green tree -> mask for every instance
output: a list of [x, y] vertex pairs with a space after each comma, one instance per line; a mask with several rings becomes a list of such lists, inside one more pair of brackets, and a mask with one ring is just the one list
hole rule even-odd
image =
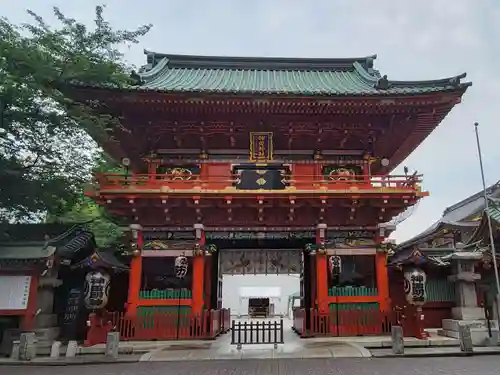
[[72, 100], [65, 92], [65, 88], [74, 83], [93, 86], [125, 87], [136, 83], [132, 69], [124, 61], [119, 49], [125, 45], [135, 43], [150, 30], [151, 25], [142, 26], [133, 31], [113, 29], [103, 16], [103, 7], [99, 6], [95, 8], [95, 26], [91, 30], [84, 24], [66, 16], [57, 8], [52, 9], [59, 23], [56, 27], [48, 25], [42, 17], [28, 10], [34, 21], [28, 24], [14, 25], [6, 19], [0, 19], [0, 220], [32, 220], [47, 212], [58, 213], [71, 203], [80, 204], [82, 184], [89, 181], [98, 151], [93, 140], [106, 137], [108, 131], [120, 125], [117, 119], [96, 112], [90, 107]]
[[[75, 200], [67, 201], [61, 201], [57, 212], [48, 213], [44, 221], [51, 223], [55, 222], [72, 224], [81, 224], [85, 223], [95, 236], [97, 244], [99, 248], [116, 247], [119, 243], [123, 235], [123, 231], [110, 214], [102, 207], [97, 204], [91, 199], [87, 197], [81, 192]], [[96, 161], [96, 165], [94, 169], [94, 173], [100, 172], [111, 173], [124, 173], [123, 167], [113, 162], [110, 158], [103, 154]]]
[[104, 209], [89, 198], [82, 195], [66, 209], [66, 211], [55, 216], [48, 215], [47, 222], [76, 223], [86, 223], [88, 227], [93, 233], [96, 239], [97, 244], [99, 248], [103, 248], [117, 244], [121, 238], [123, 233], [119, 226], [114, 223], [108, 216]]

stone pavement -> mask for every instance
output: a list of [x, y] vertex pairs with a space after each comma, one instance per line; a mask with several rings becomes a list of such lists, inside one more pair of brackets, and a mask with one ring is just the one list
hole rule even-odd
[[230, 333], [224, 335], [214, 342], [208, 347], [201, 348], [195, 345], [186, 343], [185, 346], [178, 345], [178, 346], [161, 347], [146, 354], [141, 359], [141, 361], [171, 361], [232, 359], [236, 360], [249, 359], [303, 358], [329, 358], [352, 357], [371, 357], [370, 351], [354, 342], [335, 341], [327, 340], [307, 340], [301, 339], [292, 331], [290, 327], [284, 330], [284, 344], [280, 344], [275, 348], [271, 345], [267, 344], [259, 345], [261, 344], [243, 345], [242, 350], [238, 350], [235, 345], [230, 345], [231, 337]]
[[323, 375], [331, 374], [338, 375], [372, 375], [376, 374], [393, 375], [498, 375], [500, 367], [500, 356], [484, 356], [480, 357], [456, 358], [452, 360], [448, 358], [351, 358], [305, 359], [251, 360], [231, 361], [194, 361], [156, 362], [128, 364], [112, 364], [101, 366], [79, 366], [70, 368], [64, 367], [0, 367], [0, 374], [13, 375], [74, 375], [218, 375]]
[[[322, 358], [326, 359], [335, 358], [368, 358], [372, 356], [377, 357], [394, 357], [390, 348], [392, 342], [388, 336], [371, 337], [344, 337], [301, 339], [287, 326], [284, 332], [284, 343], [275, 348], [271, 345], [243, 345], [242, 350], [237, 350], [235, 346], [230, 344], [231, 334], [223, 335], [214, 341], [126, 342], [121, 342], [120, 346], [118, 362], [158, 362], [220, 360], [233, 360], [244, 361], [250, 359], [265, 359]], [[405, 338], [405, 356], [411, 357], [426, 356], [462, 356], [457, 340], [440, 337], [431, 331], [431, 337], [427, 340], [419, 340], [412, 338]], [[89, 348], [80, 348], [77, 357], [73, 358], [61, 357], [55, 361], [48, 358], [37, 358], [29, 365], [72, 365], [77, 364], [108, 363], [114, 361], [104, 357], [104, 344]], [[475, 354], [500, 354], [500, 347], [494, 348], [475, 348]], [[0, 358], [0, 365], [12, 364], [12, 360]]]

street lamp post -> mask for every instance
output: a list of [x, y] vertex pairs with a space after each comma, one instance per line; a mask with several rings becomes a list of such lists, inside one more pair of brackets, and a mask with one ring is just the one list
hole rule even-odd
[[489, 205], [487, 189], [485, 180], [484, 171], [481, 148], [478, 129], [479, 123], [474, 123], [475, 129], [475, 133], [479, 160], [481, 176], [483, 188], [484, 204], [488, 223], [489, 237], [494, 270], [496, 285], [496, 296], [497, 318], [500, 318], [500, 281], [497, 261], [496, 256], [496, 249], [494, 241], [492, 222], [491, 218], [488, 212]]

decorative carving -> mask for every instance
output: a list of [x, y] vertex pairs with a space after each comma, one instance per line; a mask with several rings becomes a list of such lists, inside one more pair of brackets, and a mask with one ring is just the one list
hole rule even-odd
[[159, 166], [157, 172], [160, 177], [169, 179], [174, 181], [177, 180], [186, 181], [193, 180], [197, 179], [200, 174], [200, 165], [180, 165], [178, 166]]
[[387, 75], [382, 76], [384, 77], [379, 78], [374, 86], [375, 89], [381, 90], [385, 90], [389, 89], [390, 85]]
[[362, 174], [362, 167], [357, 165], [333, 166], [328, 165], [323, 167], [322, 173], [327, 179], [337, 181], [351, 181], [355, 180], [357, 176]]
[[299, 273], [301, 268], [301, 252], [297, 250], [234, 250], [222, 251], [220, 257], [221, 272], [225, 274], [290, 274]]

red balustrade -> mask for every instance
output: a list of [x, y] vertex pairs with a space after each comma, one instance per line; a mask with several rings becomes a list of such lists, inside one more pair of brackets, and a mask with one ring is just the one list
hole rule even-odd
[[[158, 189], [162, 188], [166, 190], [171, 189], [179, 190], [196, 188], [209, 190], [216, 185], [218, 190], [227, 187], [231, 187], [235, 185], [239, 178], [237, 174], [233, 174], [229, 176], [225, 175], [220, 177], [211, 175], [208, 179], [201, 179], [200, 176], [173, 174], [135, 174], [131, 175], [117, 174], [98, 174], [96, 177], [101, 191], [110, 190], [123, 190], [132, 189], [137, 190]], [[358, 175], [354, 177], [345, 177], [336, 179], [326, 176], [300, 175], [293, 175], [286, 181], [292, 186], [299, 184], [302, 189], [340, 190], [355, 186], [361, 189], [393, 189], [413, 191], [417, 190], [422, 181], [421, 176], [413, 175], [412, 176], [390, 175], [377, 176], [371, 175]]]
[[323, 313], [315, 309], [309, 310], [309, 323], [308, 328], [306, 322], [306, 311], [303, 309], [294, 309], [293, 314], [293, 329], [303, 337], [321, 337], [344, 336], [382, 335], [391, 333], [391, 326], [396, 323], [396, 318], [394, 312], [384, 312], [377, 309], [354, 309], [345, 309], [333, 310], [327, 313]]
[[105, 325], [101, 324], [97, 325], [91, 321], [85, 342], [86, 346], [91, 346], [105, 342], [107, 332], [114, 330], [120, 332], [120, 339], [124, 341], [170, 340], [213, 339], [219, 335], [228, 331], [230, 327], [230, 312], [227, 308], [221, 310], [206, 310], [200, 313], [190, 313], [182, 312], [178, 314], [175, 312], [157, 312], [143, 316], [128, 316], [123, 313], [109, 313], [105, 316], [109, 323]]

